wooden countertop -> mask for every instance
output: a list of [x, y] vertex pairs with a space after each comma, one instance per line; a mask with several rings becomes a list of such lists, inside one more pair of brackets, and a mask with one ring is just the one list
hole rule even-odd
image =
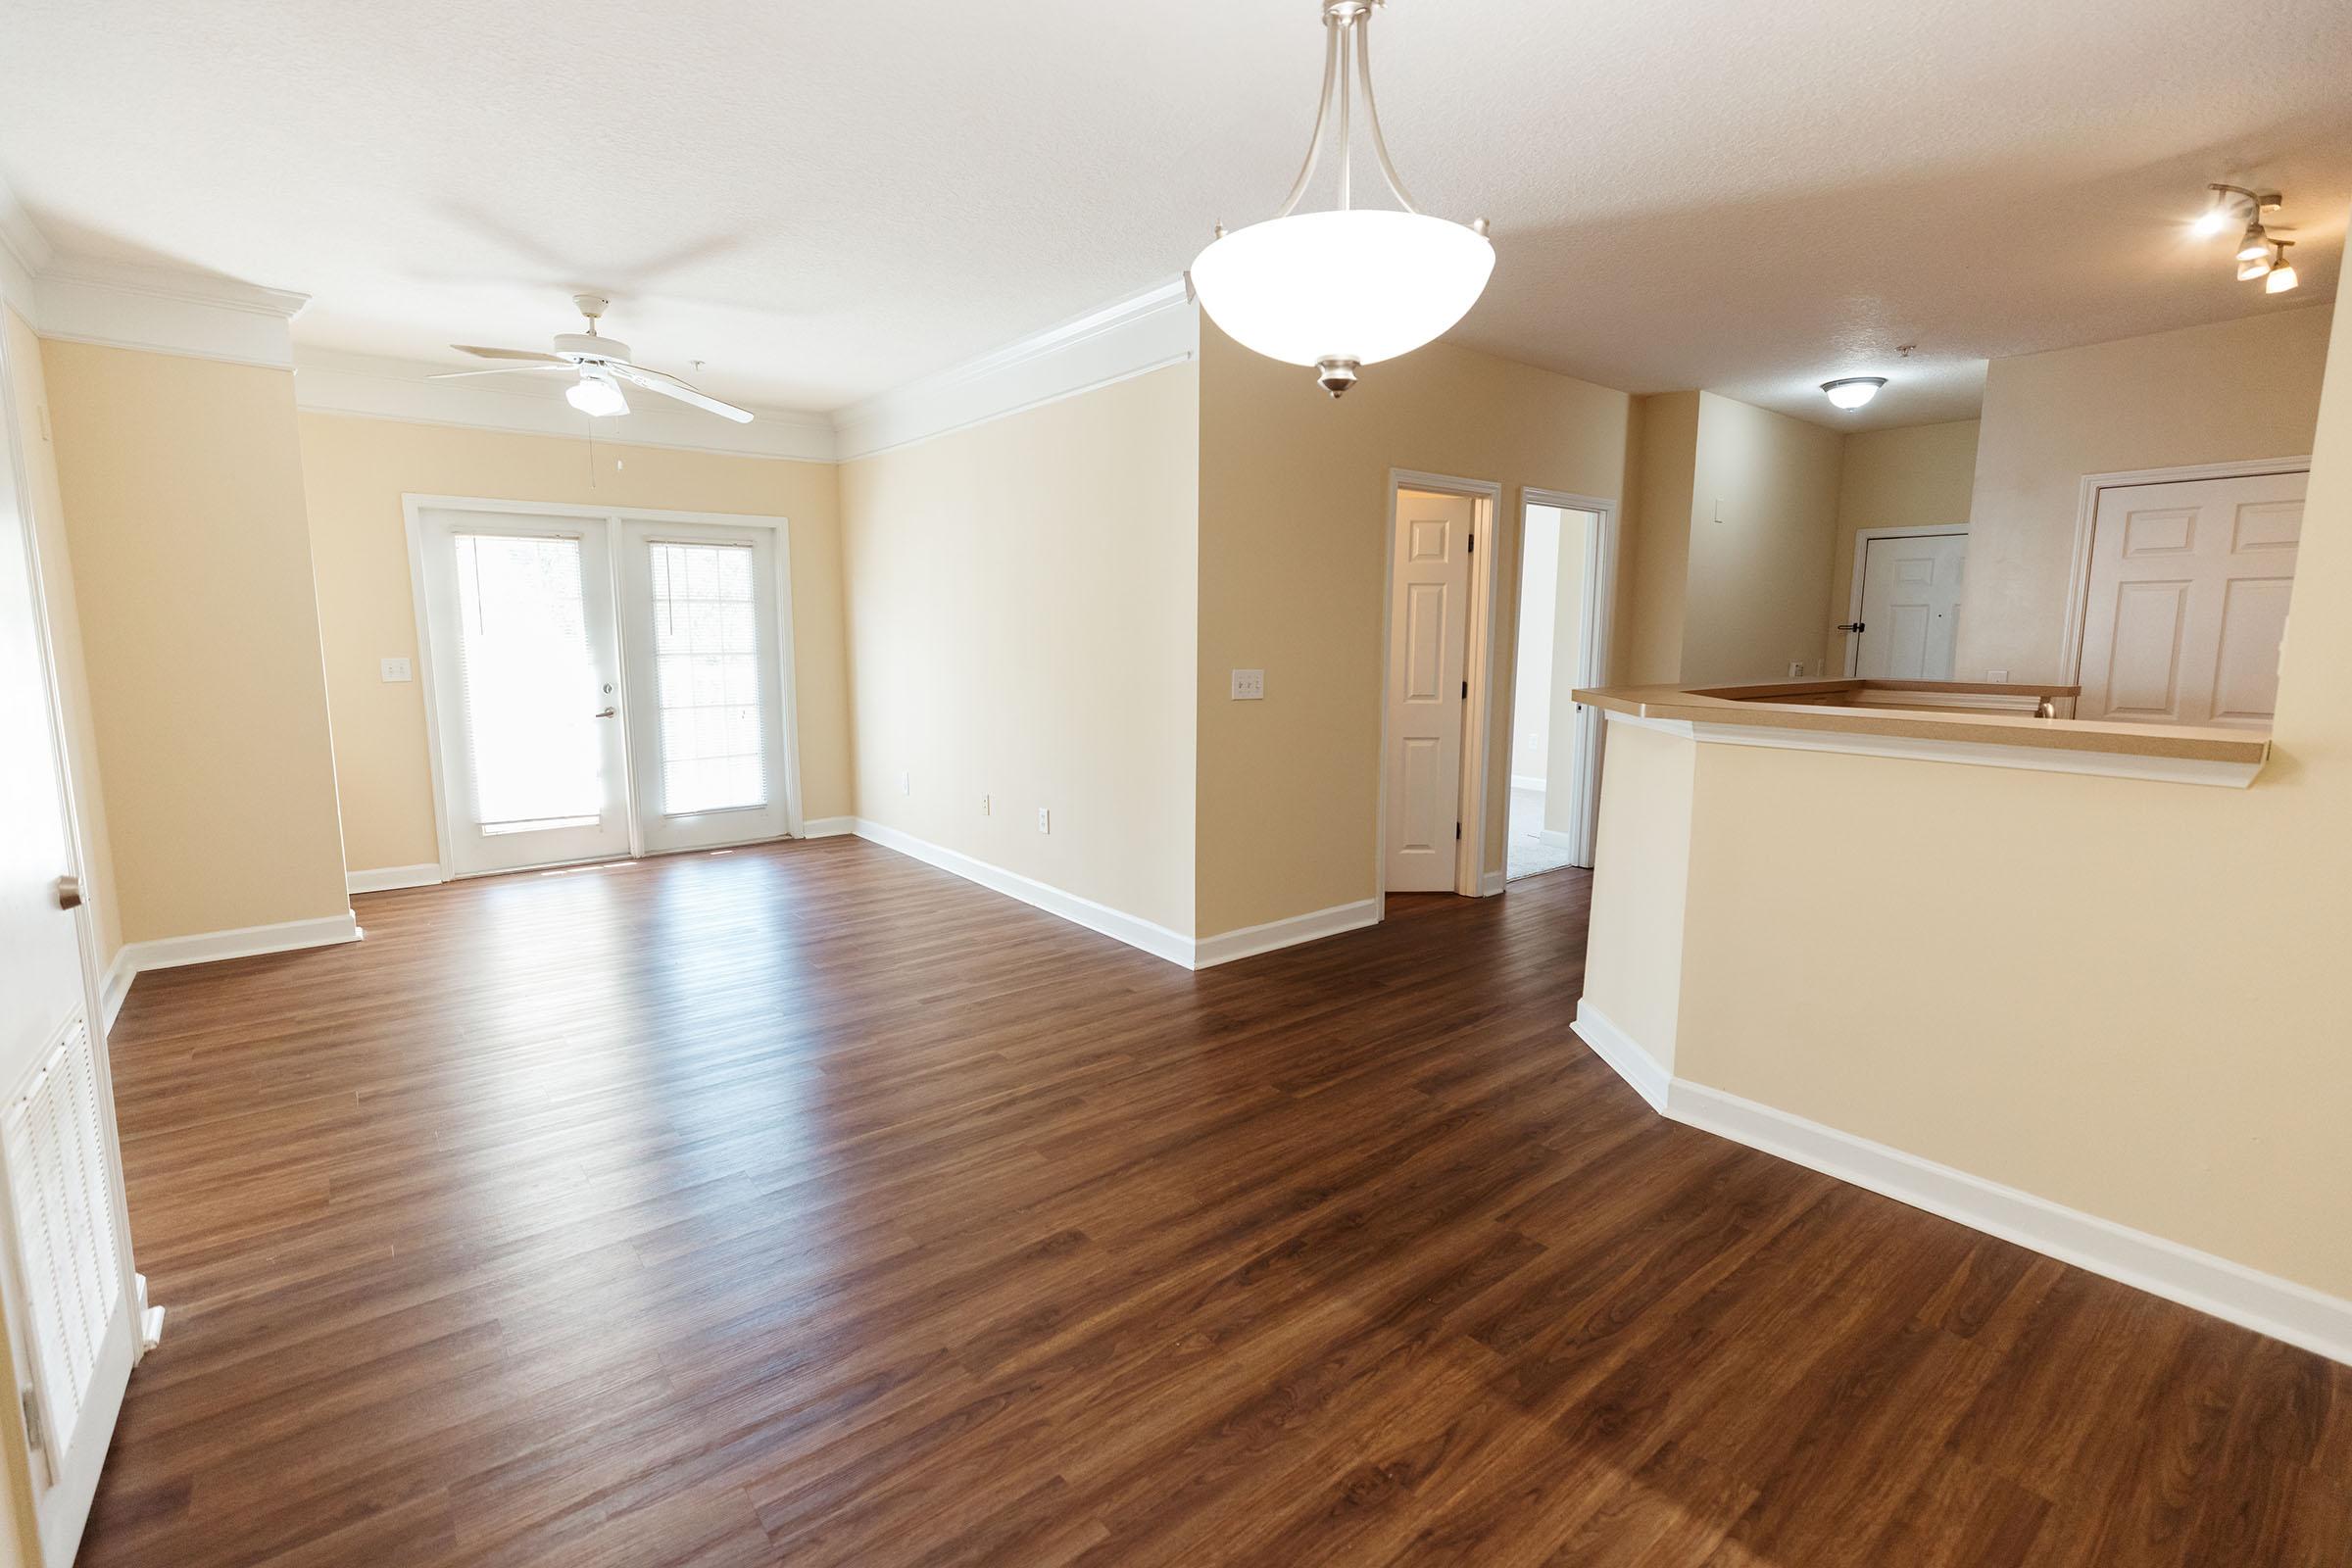
[[[2270, 757], [2269, 735], [2236, 729], [2119, 723], [2034, 716], [2033, 706], [2042, 700], [2072, 699], [2078, 686], [1951, 682], [1867, 681], [1847, 678], [1702, 687], [1649, 686], [1575, 690], [1574, 700], [1628, 716], [1716, 725], [1740, 725], [2256, 765]], [[1983, 698], [1984, 708], [1968, 705], [1970, 697]]]

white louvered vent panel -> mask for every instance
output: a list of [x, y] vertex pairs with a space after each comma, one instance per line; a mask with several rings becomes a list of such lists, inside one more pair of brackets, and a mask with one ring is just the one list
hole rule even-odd
[[8, 1105], [0, 1132], [16, 1205], [15, 1221], [32, 1317], [31, 1327], [51, 1454], [66, 1452], [89, 1389], [105, 1331], [121, 1301], [120, 1248], [110, 1192], [94, 1053], [84, 1017], [73, 1019], [24, 1094]]

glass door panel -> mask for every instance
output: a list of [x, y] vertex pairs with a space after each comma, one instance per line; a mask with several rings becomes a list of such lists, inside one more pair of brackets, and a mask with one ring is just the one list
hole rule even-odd
[[632, 848], [607, 523], [587, 521], [558, 532], [543, 519], [475, 513], [423, 514], [428, 613], [436, 658], [432, 673], [444, 743], [443, 787], [449, 806], [454, 868], [460, 875], [627, 855]]
[[783, 744], [773, 529], [630, 522], [624, 525], [622, 585], [629, 650], [629, 688], [642, 715], [630, 726], [643, 845], [650, 851], [687, 849], [779, 837], [788, 830], [781, 767]]

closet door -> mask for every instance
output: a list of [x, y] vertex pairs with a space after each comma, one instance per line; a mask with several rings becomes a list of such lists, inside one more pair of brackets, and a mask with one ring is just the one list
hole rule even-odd
[[778, 532], [775, 528], [626, 521], [623, 525], [619, 572], [630, 705], [631, 766], [643, 848], [648, 854], [775, 839], [792, 830], [785, 760], [786, 701], [779, 586]]

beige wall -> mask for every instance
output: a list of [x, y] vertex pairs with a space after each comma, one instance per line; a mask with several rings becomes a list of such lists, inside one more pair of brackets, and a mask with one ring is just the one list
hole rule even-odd
[[1835, 675], [1844, 672], [1849, 635], [1834, 630], [1835, 623], [1850, 619], [1855, 536], [1864, 529], [1968, 525], [1981, 421], [1971, 420], [1849, 433], [1843, 442], [1830, 598], [1833, 629], [1828, 633], [1824, 673]]
[[[2337, 332], [2319, 431], [2271, 764], [2248, 791], [1659, 740], [1696, 754], [1688, 860], [1620, 834], [1600, 851], [1626, 864], [1596, 891], [1590, 988], [1628, 1017], [1673, 1016], [1673, 1066], [1681, 1076], [2352, 1299], [2352, 1142], [2343, 1129], [2352, 1077], [2337, 973], [2352, 918], [2352, 332]], [[1688, 864], [1687, 930], [1679, 966], [1653, 954], [1610, 958], [1604, 929], [1652, 929], [1650, 909], [1611, 891], [1673, 878]], [[2265, 330], [2300, 333], [2308, 324], [2274, 317]], [[1611, 791], [1620, 760], [1639, 751], [1610, 746]]]
[[1706, 682], [1783, 679], [1796, 662], [1807, 675], [1819, 675], [1823, 631], [1829, 623], [1830, 557], [1837, 531], [1841, 432], [1710, 393], [1701, 393], [1690, 538], [1681, 680]]
[[1696, 467], [1701, 394], [1695, 391], [1650, 395], [1636, 400], [1638, 446], [1636, 526], [1630, 531], [1621, 571], [1631, 587], [1622, 637], [1628, 653], [1620, 684], [1671, 683], [1681, 678], [1690, 547], [1690, 520]]
[[2278, 311], [2162, 334], [1993, 362], [1988, 370], [1972, 500], [1967, 592], [1958, 627], [1957, 676], [1982, 679], [1987, 668], [2005, 668], [2016, 681], [2065, 679], [2059, 664], [2082, 477], [2087, 473], [2298, 455], [2309, 452], [2330, 319], [2329, 307]]
[[1722, 682], [1786, 678], [1793, 662], [1818, 674], [1829, 601], [1829, 557], [1836, 537], [1841, 433], [1708, 392], [1682, 392], [1640, 398], [1639, 523], [1632, 549], [1628, 684], [1676, 681]]
[[[1194, 931], [1194, 704], [1200, 372], [1188, 363], [845, 466], [840, 470], [855, 711], [857, 808], [861, 816], [1189, 937]], [[1051, 833], [1036, 830], [1039, 808], [1052, 811]]]
[[348, 906], [291, 372], [52, 340], [42, 350], [123, 939], [131, 942], [343, 914]]
[[303, 414], [298, 421], [346, 845], [352, 869], [416, 865], [438, 859], [422, 699], [424, 670], [409, 683], [381, 682], [379, 659], [417, 654], [402, 496], [413, 494], [786, 516], [790, 520], [794, 645], [805, 816], [846, 815], [852, 808], [837, 488], [833, 466], [608, 443], [322, 414]]
[[0, 309], [6, 334], [6, 357], [25, 471], [23, 480], [41, 558], [42, 587], [54, 664], [65, 710], [65, 741], [82, 851], [86, 905], [91, 913], [101, 970], [110, 964], [122, 944], [122, 932], [78, 606], [58, 474], [41, 346], [32, 329], [12, 310]]
[[[1394, 466], [1502, 484], [1504, 514], [1498, 563], [1496, 713], [1508, 711], [1518, 574], [1516, 513], [1523, 485], [1610, 499], [1626, 494], [1631, 399], [1621, 393], [1441, 342], [1374, 368], [1338, 405], [1322, 395], [1308, 372], [1247, 353], [1203, 321], [1200, 396], [1199, 930], [1206, 936], [1368, 899], [1375, 889], [1389, 474]], [[1507, 827], [1507, 725], [1492, 725], [1486, 865], [1500, 868]], [[1229, 669], [1264, 668], [1266, 700], [1230, 702]]]

